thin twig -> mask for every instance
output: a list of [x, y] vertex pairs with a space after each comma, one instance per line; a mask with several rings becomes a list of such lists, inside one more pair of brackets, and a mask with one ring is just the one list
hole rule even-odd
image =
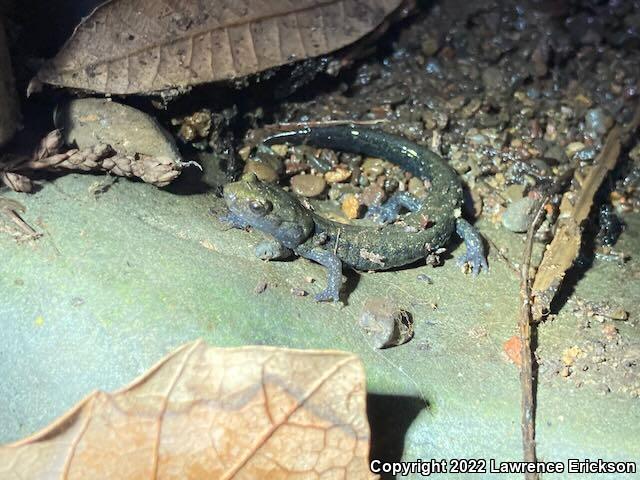
[[376, 119], [374, 120], [332, 120], [318, 121], [296, 122], [283, 122], [276, 124], [270, 124], [263, 126], [264, 130], [275, 130], [277, 131], [304, 128], [312, 128], [326, 126], [349, 125], [375, 125], [383, 123], [388, 123], [389, 119]]
[[483, 232], [484, 238], [490, 247], [490, 254], [492, 253], [494, 254], [505, 263], [508, 268], [517, 275], [519, 276], [520, 272], [516, 265], [509, 259], [507, 255], [502, 252], [500, 247], [490, 238]]
[[[531, 285], [530, 270], [534, 236], [543, 215], [545, 205], [550, 201], [550, 196], [546, 196], [538, 203], [535, 217], [528, 229], [520, 273], [521, 283], [520, 287], [521, 305], [519, 319], [519, 329], [521, 344], [521, 366], [520, 373], [521, 395], [521, 423], [524, 460], [528, 462], [536, 462], [535, 424], [535, 403], [534, 388], [533, 355], [531, 345], [531, 328], [533, 321], [531, 303]], [[539, 478], [537, 473], [525, 473], [525, 480], [535, 480]]]

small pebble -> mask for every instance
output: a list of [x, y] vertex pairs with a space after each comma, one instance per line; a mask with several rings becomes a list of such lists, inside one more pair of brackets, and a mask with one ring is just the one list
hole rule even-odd
[[513, 184], [508, 186], [502, 193], [502, 195], [506, 200], [510, 202], [514, 202], [519, 200], [523, 197], [525, 188], [524, 185], [517, 184]]
[[542, 175], [550, 175], [552, 172], [549, 165], [545, 160], [537, 158], [535, 158], [530, 161], [530, 164]]
[[246, 162], [248, 159], [251, 151], [251, 147], [249, 146], [244, 146], [238, 150], [238, 154], [242, 160]]
[[440, 40], [437, 34], [432, 34], [426, 33], [422, 39], [421, 48], [422, 52], [425, 56], [430, 57], [436, 54], [440, 47]]
[[585, 149], [587, 147], [581, 142], [573, 142], [569, 144], [568, 144], [566, 148], [565, 149], [565, 153], [569, 159], [570, 158], [571, 158], [578, 152]]
[[427, 62], [425, 66], [425, 69], [428, 74], [434, 74], [436, 75], [441, 73], [442, 69], [440, 64], [438, 60], [434, 58], [430, 58]]
[[305, 290], [301, 288], [297, 287], [293, 287], [290, 291], [294, 296], [304, 297], [304, 296], [308, 295], [308, 292]]
[[511, 203], [502, 216], [502, 223], [504, 227], [513, 232], [520, 233], [526, 232], [532, 220], [532, 209], [535, 203], [534, 199], [526, 197]]
[[370, 185], [370, 181], [369, 180], [365, 175], [362, 174], [358, 175], [358, 176], [356, 184], [361, 187], [367, 187]]
[[383, 187], [385, 191], [387, 194], [391, 194], [397, 190], [399, 186], [399, 182], [396, 178], [387, 177], [384, 182]]
[[277, 145], [272, 145], [270, 146], [271, 150], [279, 156], [282, 157], [286, 156], [286, 155], [288, 151], [288, 146], [285, 144], [275, 144]]
[[368, 336], [370, 344], [376, 348], [386, 348], [401, 345], [407, 342], [413, 337], [414, 331], [414, 322], [411, 314], [397, 305], [391, 298], [374, 298], [366, 300], [361, 316], [359, 320], [359, 325]]
[[318, 151], [314, 150], [306, 150], [304, 156], [307, 162], [312, 168], [321, 173], [325, 173], [331, 171], [337, 163], [337, 157], [335, 153], [329, 150], [322, 150]]
[[483, 84], [487, 93], [491, 94], [498, 90], [504, 89], [507, 85], [507, 81], [501, 69], [494, 67], [489, 67], [484, 69], [481, 75]]
[[385, 168], [382, 160], [377, 158], [368, 157], [364, 159], [363, 163], [361, 168], [364, 173], [370, 180], [374, 180], [385, 172]]
[[476, 134], [469, 135], [467, 138], [470, 143], [476, 145], [485, 145], [489, 143], [489, 139], [485, 135], [478, 133], [474, 133]]
[[591, 148], [585, 148], [577, 153], [575, 156], [578, 160], [583, 161], [592, 160], [596, 157], [596, 153], [595, 149]]
[[285, 161], [285, 171], [287, 175], [295, 175], [309, 170], [309, 165], [303, 162], [296, 161], [292, 161], [289, 159]]
[[416, 278], [421, 281], [423, 281], [430, 285], [434, 284], [433, 283], [433, 279], [429, 276], [425, 274], [418, 274]]
[[244, 173], [253, 173], [262, 181], [272, 183], [276, 182], [278, 180], [278, 176], [275, 170], [270, 166], [264, 163], [263, 163], [250, 160], [245, 163]]
[[480, 97], [474, 97], [460, 112], [462, 118], [469, 118], [477, 112], [481, 106], [482, 103]]
[[283, 159], [278, 155], [270, 147], [261, 144], [256, 147], [253, 158], [254, 161], [265, 164], [271, 167], [274, 171], [278, 173], [282, 172], [283, 168]]
[[327, 183], [331, 184], [344, 182], [351, 177], [351, 171], [343, 167], [337, 167], [333, 170], [329, 171], [324, 174], [324, 177]]
[[203, 110], [181, 119], [181, 126], [177, 135], [186, 142], [190, 142], [200, 138], [206, 138], [211, 127], [211, 113], [207, 110]]
[[354, 219], [359, 218], [361, 210], [361, 205], [359, 200], [357, 196], [353, 194], [347, 194], [343, 199], [341, 207], [342, 211], [348, 219]]
[[358, 192], [357, 188], [350, 184], [340, 183], [336, 184], [332, 184], [330, 189], [328, 193], [328, 199], [336, 201], [341, 201], [344, 197], [346, 195], [350, 194], [354, 194]]
[[260, 294], [264, 292], [267, 288], [268, 286], [267, 282], [263, 281], [261, 281], [255, 286], [254, 290], [254, 294]]
[[585, 125], [587, 130], [599, 134], [605, 134], [613, 125], [613, 118], [609, 115], [601, 108], [595, 108], [588, 111], [585, 116]]
[[316, 197], [322, 194], [326, 187], [326, 183], [323, 177], [319, 175], [304, 175], [300, 174], [291, 178], [291, 187], [293, 192], [298, 195], [311, 198], [312, 197]]
[[386, 198], [386, 194], [383, 188], [376, 184], [372, 184], [365, 188], [362, 192], [361, 198], [362, 202], [365, 206], [369, 207], [373, 205], [381, 205]]

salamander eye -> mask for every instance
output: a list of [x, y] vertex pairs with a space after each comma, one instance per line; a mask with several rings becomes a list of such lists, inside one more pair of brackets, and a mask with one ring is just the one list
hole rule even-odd
[[249, 208], [253, 214], [264, 216], [273, 210], [273, 203], [268, 200], [261, 201], [257, 200], [254, 200], [249, 203]]

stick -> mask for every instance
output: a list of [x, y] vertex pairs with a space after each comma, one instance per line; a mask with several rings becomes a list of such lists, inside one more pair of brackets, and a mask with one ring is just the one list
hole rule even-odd
[[333, 120], [319, 121], [297, 122], [284, 122], [276, 124], [270, 124], [263, 126], [264, 130], [270, 130], [283, 131], [302, 128], [310, 128], [326, 126], [347, 125], [375, 125], [390, 122], [386, 119], [378, 119], [374, 120]]
[[[530, 269], [534, 235], [541, 220], [545, 205], [551, 197], [545, 196], [537, 206], [537, 211], [534, 219], [528, 229], [520, 273], [521, 283], [520, 287], [521, 305], [519, 319], [519, 329], [521, 344], [521, 367], [520, 372], [521, 396], [521, 421], [523, 452], [524, 460], [528, 462], [537, 462], [536, 455], [535, 432], [535, 407], [533, 361], [533, 357], [531, 345], [531, 328], [532, 322]], [[539, 478], [537, 473], [525, 473], [525, 480], [535, 480]]]

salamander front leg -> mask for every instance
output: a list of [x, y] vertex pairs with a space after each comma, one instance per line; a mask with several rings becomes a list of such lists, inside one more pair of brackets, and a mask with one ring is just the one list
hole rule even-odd
[[459, 217], [456, 221], [456, 232], [464, 241], [466, 248], [466, 253], [458, 259], [458, 265], [463, 265], [468, 262], [471, 266], [475, 276], [483, 269], [488, 271], [488, 266], [486, 258], [483, 240], [478, 230], [465, 220]]
[[414, 196], [407, 192], [397, 192], [384, 204], [380, 206], [374, 206], [370, 207], [367, 213], [367, 217], [369, 217], [380, 223], [387, 224], [396, 221], [402, 208], [413, 212], [419, 209], [421, 205], [419, 200]]
[[312, 249], [301, 251], [296, 251], [299, 255], [316, 262], [327, 268], [328, 276], [327, 287], [315, 296], [315, 301], [329, 301], [338, 302], [340, 289], [342, 285], [342, 261], [331, 251], [320, 248], [310, 248]]
[[263, 241], [256, 245], [255, 250], [255, 255], [262, 260], [268, 261], [275, 260], [283, 260], [293, 256], [293, 251], [274, 239], [269, 239]]
[[249, 227], [249, 223], [247, 222], [239, 216], [230, 212], [227, 214], [219, 217], [219, 221], [226, 225], [229, 228], [244, 229]]

